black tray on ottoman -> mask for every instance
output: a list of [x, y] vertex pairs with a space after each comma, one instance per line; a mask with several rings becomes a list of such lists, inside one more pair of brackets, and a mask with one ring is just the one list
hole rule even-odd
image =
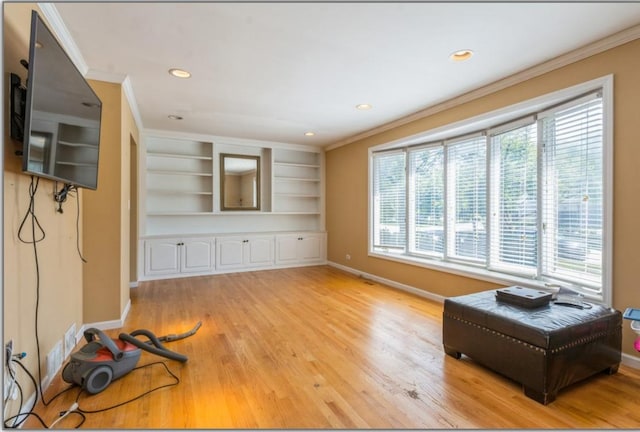
[[502, 301], [524, 307], [529, 308], [534, 308], [547, 305], [552, 298], [552, 294], [550, 293], [518, 286], [513, 286], [496, 290], [496, 299]]
[[526, 395], [545, 405], [553, 401], [560, 389], [601, 372], [616, 373], [621, 359], [622, 317], [619, 311], [592, 303], [590, 308], [580, 309], [558, 305], [552, 303], [532, 309], [526, 308], [496, 300], [496, 291], [492, 290], [468, 295], [445, 299], [443, 317], [443, 343], [445, 352], [458, 359], [463, 353], [483, 365], [522, 384]]

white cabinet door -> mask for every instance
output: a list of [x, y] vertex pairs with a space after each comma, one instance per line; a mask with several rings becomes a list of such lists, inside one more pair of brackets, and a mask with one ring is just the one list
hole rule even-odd
[[273, 265], [273, 237], [267, 236], [238, 236], [234, 237], [222, 237], [217, 239], [216, 266], [218, 270], [237, 269], [255, 267], [265, 267]]
[[145, 240], [145, 276], [174, 275], [178, 276], [182, 273], [211, 273], [214, 269], [214, 238], [192, 238], [188, 239], [172, 238], [166, 239]]
[[250, 267], [264, 267], [273, 265], [273, 260], [274, 238], [272, 237], [267, 236], [263, 237], [252, 237], [246, 239], [249, 241], [245, 243], [245, 266]]
[[298, 258], [302, 261], [320, 261], [323, 257], [323, 244], [324, 246], [323, 236], [315, 234], [305, 234], [300, 236], [298, 242]]
[[180, 239], [160, 239], [158, 240], [149, 240], [145, 241], [145, 275], [164, 275], [168, 274], [179, 273], [180, 269]]
[[324, 235], [311, 233], [302, 233], [300, 234], [292, 234], [278, 235], [276, 239], [276, 264], [295, 264], [309, 262], [320, 262], [324, 260]]
[[276, 238], [276, 264], [281, 264], [298, 263], [298, 254], [297, 250], [299, 241], [298, 239], [300, 236], [293, 234], [289, 235], [278, 235]]
[[194, 273], [211, 272], [214, 268], [214, 261], [213, 257], [214, 253], [214, 238], [203, 238], [201, 239], [186, 239], [181, 242], [181, 271], [184, 273]]
[[243, 255], [245, 240], [243, 237], [223, 237], [217, 239], [216, 246], [216, 268], [220, 270], [239, 268], [244, 267], [244, 260]]

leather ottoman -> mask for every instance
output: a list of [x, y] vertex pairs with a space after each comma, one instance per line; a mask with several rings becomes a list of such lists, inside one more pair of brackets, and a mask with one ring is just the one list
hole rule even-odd
[[579, 309], [552, 303], [533, 309], [529, 309], [496, 300], [496, 291], [492, 290], [463, 296], [448, 298], [444, 301], [443, 324], [443, 342], [445, 353], [459, 359], [462, 353], [481, 364], [517, 382], [521, 383], [527, 396], [545, 405], [553, 401], [560, 389], [603, 371], [610, 374], [617, 372], [621, 359], [622, 317], [620, 311], [590, 303], [591, 308]]

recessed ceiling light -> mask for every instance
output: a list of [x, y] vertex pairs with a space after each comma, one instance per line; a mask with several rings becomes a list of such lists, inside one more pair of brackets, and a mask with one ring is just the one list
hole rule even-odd
[[450, 55], [450, 59], [454, 61], [463, 61], [467, 60], [473, 56], [473, 51], [466, 49], [462, 50], [459, 50], [454, 52]]
[[356, 109], [361, 110], [368, 110], [372, 108], [372, 105], [368, 104], [358, 104], [357, 106], [356, 104]]
[[183, 118], [182, 116], [174, 115], [168, 115], [168, 118], [174, 120], [182, 120]]
[[168, 71], [172, 76], [179, 78], [187, 78], [191, 77], [191, 73], [185, 70], [177, 68], [173, 68]]
[[315, 136], [315, 133], [311, 131], [307, 131], [309, 132], [305, 132], [304, 135], [309, 137], [314, 136]]

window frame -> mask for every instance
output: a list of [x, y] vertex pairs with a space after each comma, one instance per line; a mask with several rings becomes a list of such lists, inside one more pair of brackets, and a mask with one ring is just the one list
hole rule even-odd
[[[368, 248], [369, 256], [437, 270], [458, 275], [505, 285], [519, 285], [542, 289], [559, 284], [580, 293], [587, 299], [610, 306], [612, 302], [613, 207], [613, 75], [608, 75], [502, 108], [380, 145], [369, 147]], [[385, 150], [416, 148], [421, 145], [433, 145], [465, 135], [493, 132], [506, 124], [517, 122], [521, 118], [565, 104], [586, 94], [599, 91], [602, 97], [603, 121], [603, 182], [602, 189], [604, 196], [603, 205], [602, 244], [602, 284], [600, 294], [560, 281], [530, 278], [526, 276], [504, 273], [486, 268], [454, 261], [448, 261], [424, 254], [411, 254], [408, 241], [410, 237], [409, 212], [405, 224], [407, 232], [404, 251], [400, 253], [378, 251], [374, 249], [373, 240], [374, 215], [372, 210], [373, 188], [373, 162], [375, 154]], [[406, 190], [408, 195], [409, 162], [405, 164], [407, 184]], [[486, 153], [491, 148], [490, 137]], [[487, 168], [489, 168], [489, 156], [487, 156]], [[489, 214], [486, 223], [491, 223]], [[540, 172], [541, 166], [540, 162], [537, 168]], [[491, 185], [487, 184], [487, 194]], [[407, 208], [410, 201], [407, 195]], [[445, 175], [445, 192], [447, 187]], [[540, 204], [540, 196], [536, 200]]]

